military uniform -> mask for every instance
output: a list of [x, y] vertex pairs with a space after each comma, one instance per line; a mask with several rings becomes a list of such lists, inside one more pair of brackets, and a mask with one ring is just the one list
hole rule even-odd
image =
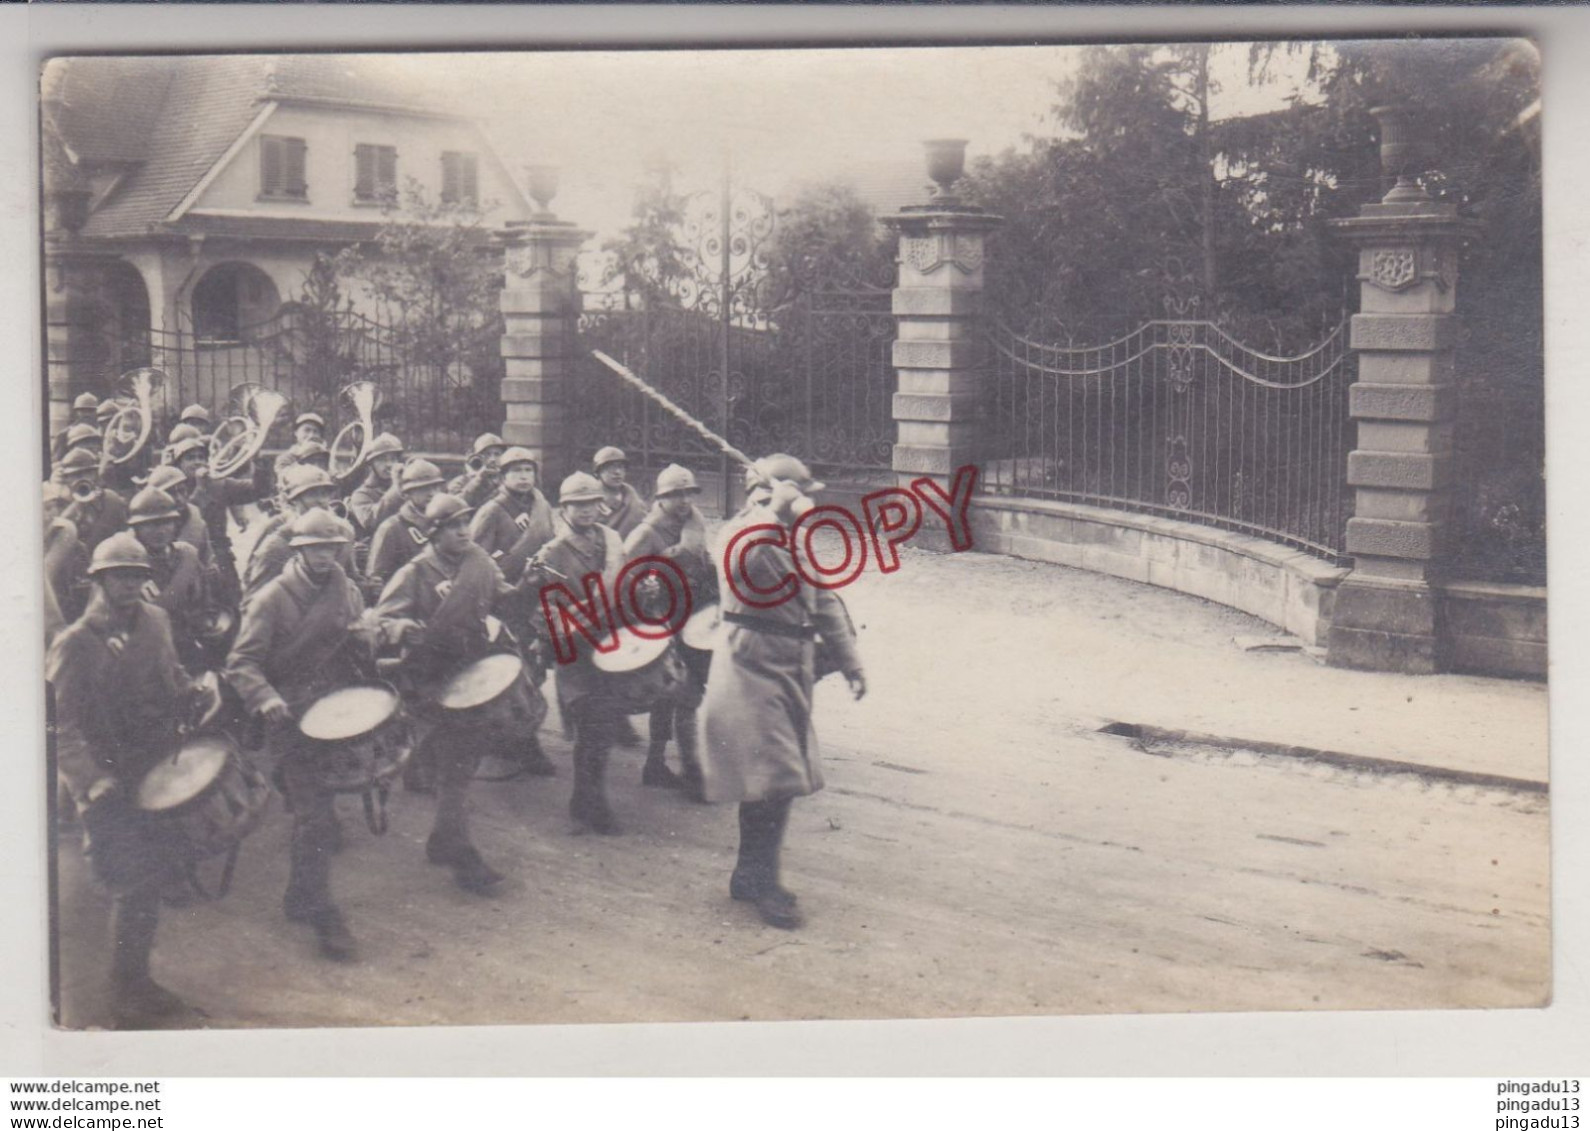
[[[316, 699], [361, 677], [354, 648], [369, 650], [369, 642], [356, 642], [350, 637], [365, 608], [358, 588], [337, 565], [324, 578], [316, 579], [297, 556], [248, 605], [226, 665], [226, 677], [250, 712], [258, 715], [279, 700], [298, 718]], [[294, 724], [271, 727], [266, 731], [293, 817], [289, 883], [283, 906], [289, 919], [311, 923], [321, 935], [323, 953], [335, 958], [352, 957], [352, 943], [330, 893], [330, 861], [340, 838], [331, 794], [322, 787], [301, 733]], [[342, 534], [342, 524], [327, 512], [314, 510], [296, 523], [294, 541], [304, 544], [319, 522], [328, 541]]]
[[[167, 615], [162, 609], [140, 600], [124, 611], [114, 608], [102, 590], [96, 589], [81, 617], [57, 637], [46, 658], [46, 674], [55, 699], [57, 769], [83, 818], [86, 852], [95, 875], [113, 894], [111, 972], [118, 1013], [149, 1015], [179, 1011], [183, 1004], [152, 981], [148, 965], [156, 934], [162, 885], [180, 875], [182, 860], [176, 847], [136, 804], [136, 791], [148, 769], [177, 750], [177, 725], [195, 690], [178, 661]], [[111, 538], [96, 556], [91, 568], [146, 568], [146, 554], [129, 532]]]
[[405, 565], [414, 559], [427, 545], [424, 516], [410, 502], [404, 502], [396, 513], [382, 522], [374, 534], [367, 561], [366, 571], [371, 580], [384, 585]]
[[556, 529], [552, 508], [539, 490], [532, 489], [527, 496], [521, 496], [503, 487], [475, 513], [471, 528], [471, 539], [490, 555], [510, 582], [520, 581], [530, 558], [555, 537]]
[[[678, 491], [696, 492], [695, 478], [685, 469], [674, 464], [658, 475], [658, 502], [624, 542], [625, 558], [631, 562], [641, 557], [660, 557], [675, 563], [686, 578], [694, 609], [704, 608], [717, 600], [717, 579], [714, 561], [707, 546], [704, 516], [692, 505], [686, 517], [669, 514], [660, 498]], [[702, 700], [711, 664], [711, 653], [690, 647], [678, 637], [675, 642], [689, 678], [677, 699], [660, 701], [651, 710], [648, 751], [642, 784], [668, 786], [683, 785], [694, 797], [701, 798], [702, 780], [698, 749], [698, 708]], [[684, 779], [675, 779], [665, 764], [665, 749], [671, 737], [677, 739]]]
[[[394, 575], [383, 592], [377, 610], [384, 633], [404, 646], [401, 670], [419, 715], [433, 726], [423, 742], [434, 765], [438, 798], [435, 822], [426, 846], [428, 860], [453, 867], [456, 881], [468, 890], [484, 891], [503, 878], [483, 862], [471, 839], [468, 824], [468, 788], [483, 752], [504, 742], [503, 734], [479, 725], [460, 723], [440, 713], [435, 703], [447, 681], [463, 667], [494, 651], [486, 619], [498, 602], [517, 596], [525, 600], [524, 590], [508, 584], [498, 567], [481, 548], [467, 542], [456, 559], [445, 558], [433, 541], [438, 525], [465, 520], [468, 510], [455, 497], [444, 494], [432, 499], [425, 516], [433, 542]], [[526, 679], [523, 691], [544, 716], [545, 702]], [[415, 626], [423, 630], [423, 640], [417, 646], [411, 643]]]

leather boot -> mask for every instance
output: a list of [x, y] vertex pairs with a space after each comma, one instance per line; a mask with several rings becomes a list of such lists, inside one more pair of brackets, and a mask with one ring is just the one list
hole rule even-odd
[[184, 1016], [203, 1018], [203, 1013], [154, 981], [149, 971], [149, 962], [157, 930], [160, 901], [160, 883], [156, 881], [116, 897], [112, 909], [111, 933], [112, 953], [110, 987], [115, 1025], [124, 1028], [141, 1028], [167, 1019]]
[[782, 887], [779, 880], [781, 846], [791, 800], [741, 803], [740, 811], [741, 840], [739, 858], [730, 886], [732, 898], [753, 903], [765, 924], [781, 929], [792, 930], [804, 926], [804, 917], [798, 907], [796, 896]]
[[353, 961], [357, 956], [357, 945], [340, 912], [335, 906], [325, 906], [313, 913], [309, 920], [316, 932], [319, 951], [322, 956], [333, 961]]
[[412, 753], [403, 771], [402, 782], [405, 792], [424, 794], [435, 794], [434, 767], [431, 753], [427, 747], [423, 745]]
[[653, 707], [649, 717], [649, 738], [648, 751], [642, 774], [642, 785], [646, 787], [676, 789], [682, 788], [683, 782], [666, 764], [666, 748], [673, 731], [674, 708], [672, 704], [664, 703]]
[[545, 753], [539, 741], [538, 735], [533, 732], [518, 747], [518, 759], [525, 773], [531, 776], [546, 777], [556, 776], [557, 771], [556, 766]]
[[451, 861], [455, 883], [461, 888], [472, 893], [484, 895], [489, 894], [506, 880], [505, 876], [488, 865], [473, 846], [465, 846], [456, 853]]
[[605, 792], [605, 768], [608, 754], [606, 733], [600, 720], [581, 720], [576, 724], [577, 735], [574, 753], [575, 771], [574, 789], [570, 804], [570, 815], [577, 822], [600, 834], [615, 836], [620, 830], [608, 804]]
[[699, 803], [705, 803], [703, 771], [699, 755], [699, 732], [697, 709], [680, 707], [674, 713], [674, 730], [682, 770], [681, 781], [684, 792], [690, 799]]

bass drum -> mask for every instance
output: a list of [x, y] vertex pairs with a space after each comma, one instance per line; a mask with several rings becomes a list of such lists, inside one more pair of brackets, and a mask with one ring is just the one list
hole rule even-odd
[[182, 854], [192, 862], [223, 853], [236, 847], [258, 824], [268, 804], [271, 789], [269, 781], [242, 756], [235, 742], [225, 735], [213, 734], [188, 739], [172, 758], [163, 758], [141, 779], [135, 802], [181, 849]]
[[364, 793], [383, 787], [399, 774], [411, 756], [415, 745], [411, 724], [396, 688], [386, 683], [366, 683], [343, 688], [316, 699], [304, 713], [298, 724], [323, 789], [337, 793]]
[[606, 652], [596, 652], [592, 658], [593, 665], [605, 675], [602, 692], [604, 700], [611, 702], [620, 714], [649, 713], [656, 704], [681, 700], [686, 688], [686, 672], [678, 650], [670, 639], [650, 639], [636, 635], [632, 630], [620, 629], [618, 633], [619, 647]]

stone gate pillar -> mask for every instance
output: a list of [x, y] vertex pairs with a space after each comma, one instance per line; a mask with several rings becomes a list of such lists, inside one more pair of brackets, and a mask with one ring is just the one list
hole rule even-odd
[[963, 171], [965, 140], [926, 141], [929, 175], [935, 183], [930, 200], [881, 219], [899, 238], [897, 283], [891, 300], [897, 328], [892, 357], [898, 380], [892, 408], [897, 430], [891, 465], [901, 485], [926, 475], [946, 484], [959, 466], [976, 462], [987, 345], [981, 327], [986, 235], [1002, 221], [953, 195], [952, 187]]
[[1398, 180], [1381, 202], [1363, 205], [1358, 216], [1332, 222], [1337, 234], [1359, 247], [1360, 312], [1352, 318], [1350, 344], [1358, 353], [1358, 379], [1350, 390], [1350, 410], [1359, 432], [1348, 462], [1348, 484], [1355, 489], [1354, 514], [1347, 524], [1346, 547], [1356, 566], [1337, 591], [1328, 644], [1328, 661], [1335, 666], [1423, 673], [1443, 670], [1439, 595], [1433, 586], [1448, 555], [1455, 409], [1454, 350], [1459, 332], [1454, 312], [1459, 242], [1471, 228], [1452, 205], [1434, 202], [1415, 178], [1421, 171], [1406, 109], [1389, 107], [1373, 111], [1381, 125], [1381, 156], [1384, 172]]
[[547, 208], [557, 189], [556, 170], [549, 166], [532, 166], [527, 169], [530, 193], [541, 210], [525, 221], [510, 221], [498, 235], [504, 250], [505, 287], [499, 303], [505, 321], [501, 350], [506, 366], [501, 390], [506, 416], [502, 436], [510, 444], [529, 448], [540, 462], [543, 492], [555, 502], [558, 482], [574, 468], [578, 455], [569, 449], [569, 384], [574, 378], [574, 352], [580, 302], [575, 258], [591, 233], [559, 219]]

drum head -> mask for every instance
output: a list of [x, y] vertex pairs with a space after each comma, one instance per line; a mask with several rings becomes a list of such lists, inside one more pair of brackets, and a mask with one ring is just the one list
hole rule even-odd
[[620, 630], [618, 634], [619, 646], [616, 650], [604, 653], [599, 652], [594, 655], [593, 662], [599, 670], [611, 673], [624, 673], [638, 670], [654, 662], [668, 649], [669, 639], [647, 639], [636, 635], [632, 632]]
[[492, 643], [498, 642], [502, 635], [504, 627], [503, 622], [495, 616], [489, 614], [484, 618], [488, 641]]
[[495, 699], [510, 687], [523, 674], [523, 663], [517, 655], [504, 653], [487, 656], [469, 665], [454, 675], [444, 686], [438, 699], [440, 706], [448, 710], [466, 710], [481, 706]]
[[314, 701], [299, 721], [300, 732], [307, 738], [319, 741], [343, 741], [368, 733], [385, 723], [400, 707], [400, 697], [392, 688], [379, 685], [360, 685], [335, 691]]
[[202, 794], [216, 779], [236, 749], [231, 740], [223, 736], [205, 736], [185, 742], [174, 758], [165, 758], [149, 771], [140, 784], [137, 795], [137, 806], [145, 811], [158, 812], [178, 808]]
[[714, 603], [705, 606], [693, 613], [682, 630], [681, 637], [684, 643], [691, 648], [703, 651], [712, 651], [721, 635], [722, 623], [720, 606]]

